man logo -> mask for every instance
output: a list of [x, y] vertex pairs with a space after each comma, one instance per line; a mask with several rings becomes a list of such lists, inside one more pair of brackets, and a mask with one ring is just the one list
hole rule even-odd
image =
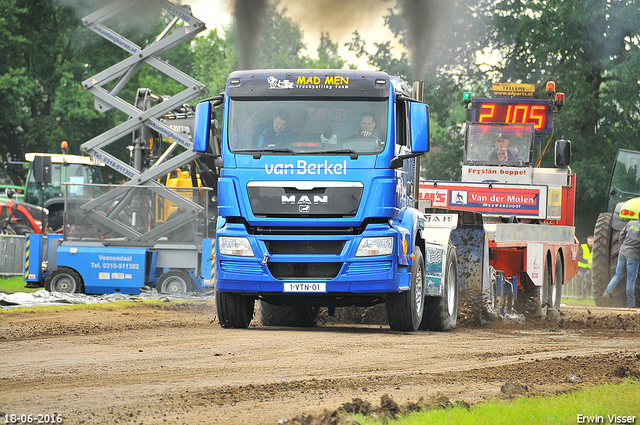
[[306, 195], [302, 195], [298, 197], [294, 195], [281, 195], [281, 205], [291, 204], [289, 205], [297, 204], [299, 205], [304, 204], [308, 205], [315, 204], [315, 205], [322, 204], [328, 204], [328, 195], [312, 195], [314, 196]]
[[310, 206], [308, 205], [299, 205], [299, 212], [302, 213], [309, 213], [310, 211]]

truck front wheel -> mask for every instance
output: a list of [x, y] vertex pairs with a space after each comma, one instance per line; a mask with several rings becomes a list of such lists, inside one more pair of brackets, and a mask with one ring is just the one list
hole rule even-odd
[[423, 317], [425, 296], [424, 263], [422, 253], [418, 247], [414, 247], [415, 257], [410, 268], [411, 275], [410, 290], [398, 293], [394, 293], [387, 295], [386, 304], [387, 315], [390, 328], [393, 330], [404, 331], [417, 331]]
[[458, 296], [457, 261], [455, 249], [451, 244], [447, 252], [447, 256], [444, 280], [443, 297], [426, 297], [424, 316], [419, 328], [424, 330], [441, 331], [451, 331], [456, 328], [458, 311]]
[[220, 324], [223, 328], [247, 328], [252, 320], [254, 309], [255, 299], [251, 296], [225, 292], [221, 292], [216, 289], [215, 294], [217, 313]]
[[72, 269], [67, 267], [60, 267], [51, 272], [47, 278], [45, 284], [45, 289], [50, 292], [70, 293], [80, 293], [84, 292], [84, 286], [83, 281], [79, 273]]

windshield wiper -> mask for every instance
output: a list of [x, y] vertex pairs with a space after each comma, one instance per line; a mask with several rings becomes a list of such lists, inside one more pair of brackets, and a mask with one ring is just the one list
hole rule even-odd
[[334, 150], [320, 151], [308, 152], [304, 153], [310, 155], [330, 154], [334, 154], [338, 155], [345, 154], [349, 154], [351, 159], [357, 159], [359, 154], [355, 151], [351, 149], [342, 149], [338, 150]]
[[248, 154], [252, 154], [254, 159], [259, 159], [263, 153], [289, 153], [295, 155], [296, 152], [289, 148], [272, 148], [270, 149], [251, 149], [234, 151], [233, 153]]

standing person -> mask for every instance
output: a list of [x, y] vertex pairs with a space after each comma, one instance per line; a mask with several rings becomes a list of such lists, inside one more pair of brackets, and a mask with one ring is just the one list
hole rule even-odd
[[578, 266], [578, 279], [577, 296], [579, 300], [585, 298], [589, 288], [592, 284], [592, 253], [594, 237], [589, 235], [587, 238], [587, 243], [581, 244], [579, 251]]
[[491, 161], [508, 163], [507, 162], [513, 163], [524, 162], [524, 158], [523, 158], [516, 148], [509, 148], [510, 141], [506, 134], [498, 133], [496, 140], [496, 146], [492, 150], [488, 152], [487, 156], [487, 160]]
[[[602, 295], [604, 297], [608, 296], [611, 297], [614, 289], [621, 280], [626, 270], [627, 279], [626, 289], [627, 303], [627, 307], [636, 307], [635, 298], [635, 284], [640, 264], [640, 220], [634, 220], [628, 222], [622, 231], [620, 232], [619, 239], [621, 246], [618, 257], [618, 261], [615, 274]], [[621, 219], [627, 219], [631, 215], [625, 207], [629, 201], [622, 205], [621, 215]], [[638, 217], [638, 211], [634, 211], [632, 217]]]

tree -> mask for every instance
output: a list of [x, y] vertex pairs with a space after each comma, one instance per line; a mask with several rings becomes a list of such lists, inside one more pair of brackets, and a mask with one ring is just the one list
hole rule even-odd
[[70, 10], [51, 1], [27, 0], [3, 0], [1, 6], [3, 10], [3, 17], [0, 21], [0, 34], [3, 40], [0, 45], [3, 59], [0, 63], [0, 96], [3, 100], [3, 107], [0, 113], [0, 155], [6, 160], [13, 158], [22, 159], [24, 152], [37, 147], [41, 150], [53, 147], [55, 142], [61, 140], [62, 134], [54, 113], [57, 92], [63, 74], [69, 69], [70, 49], [69, 36], [77, 26], [78, 22]]
[[[81, 82], [127, 57], [128, 53], [82, 26], [80, 17], [98, 9], [103, 2], [92, 0], [87, 2], [44, 0], [0, 0], [3, 13], [0, 23], [0, 47], [3, 59], [0, 63], [0, 96], [3, 100], [3, 107], [0, 113], [0, 159], [5, 161], [9, 159], [23, 160], [26, 152], [59, 152], [62, 139], [70, 143], [70, 153], [78, 153], [81, 144], [127, 119], [121, 112], [115, 111], [104, 114], [95, 109], [93, 96], [81, 88]], [[150, 43], [171, 18], [137, 4], [130, 14], [114, 29], [140, 46]], [[149, 67], [143, 67], [121, 93], [120, 97], [132, 101], [138, 87], [151, 87], [157, 95], [173, 95], [183, 87]], [[192, 58], [186, 45], [165, 53], [164, 59], [181, 67], [189, 68]], [[17, 183], [25, 177], [18, 170], [10, 169], [10, 177]], [[127, 157], [125, 141], [118, 148], [118, 157]]]
[[224, 91], [229, 73], [235, 69], [236, 59], [235, 49], [232, 42], [227, 35], [231, 32], [232, 28], [230, 25], [224, 32], [225, 36], [219, 35], [217, 29], [210, 31], [203, 37], [198, 37], [193, 41], [194, 67], [194, 77], [205, 84], [207, 88], [209, 96], [217, 94]]
[[340, 56], [338, 52], [338, 44], [332, 41], [328, 33], [322, 32], [320, 43], [317, 49], [318, 56], [318, 60], [311, 60], [307, 67], [312, 68], [339, 69], [343, 68], [345, 61]]

